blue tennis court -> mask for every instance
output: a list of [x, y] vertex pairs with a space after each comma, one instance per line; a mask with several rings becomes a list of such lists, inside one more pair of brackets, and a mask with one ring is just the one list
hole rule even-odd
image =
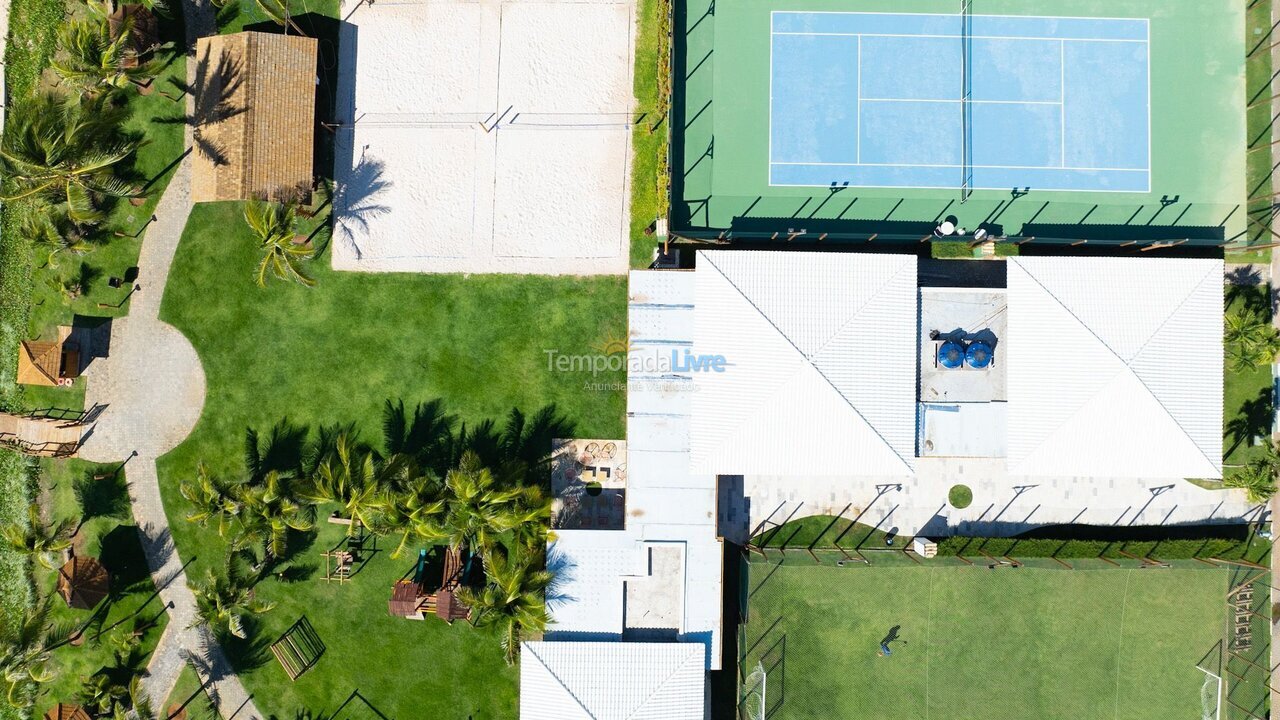
[[772, 13], [770, 87], [770, 185], [993, 189], [1025, 187], [1042, 190], [1146, 192], [1150, 191], [1149, 29], [1146, 19], [777, 11]]

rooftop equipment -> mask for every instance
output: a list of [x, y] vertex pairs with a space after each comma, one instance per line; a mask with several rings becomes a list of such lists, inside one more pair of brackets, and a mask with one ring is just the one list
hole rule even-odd
[[980, 341], [975, 341], [969, 345], [965, 356], [965, 360], [971, 368], [978, 369], [982, 369], [986, 368], [990, 365], [992, 358], [992, 349], [987, 343]]
[[946, 369], [959, 369], [963, 365], [966, 352], [963, 345], [954, 341], [946, 341], [941, 344], [938, 351], [938, 362], [940, 366]]

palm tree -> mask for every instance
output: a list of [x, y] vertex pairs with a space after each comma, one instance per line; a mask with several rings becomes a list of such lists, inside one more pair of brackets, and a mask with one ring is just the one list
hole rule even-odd
[[1277, 492], [1276, 478], [1280, 468], [1280, 451], [1273, 442], [1260, 457], [1251, 460], [1244, 465], [1224, 477], [1224, 486], [1232, 488], [1239, 488], [1245, 490], [1247, 500], [1252, 503], [1262, 504], [1268, 502]]
[[314, 249], [305, 243], [295, 243], [296, 231], [296, 205], [292, 203], [283, 204], [269, 202], [255, 201], [247, 204], [244, 213], [246, 221], [259, 242], [263, 257], [258, 267], [256, 281], [260, 287], [265, 287], [268, 273], [282, 280], [292, 280], [308, 287], [314, 286], [316, 281], [301, 270], [300, 262], [314, 257]]
[[51, 93], [41, 92], [14, 106], [0, 145], [0, 168], [4, 175], [4, 191], [0, 199], [9, 201], [32, 197], [65, 206], [68, 217], [78, 224], [94, 224], [105, 217], [100, 205], [103, 197], [135, 197], [135, 190], [116, 175], [121, 165], [138, 147], [139, 143], [123, 137], [120, 129], [128, 112], [100, 99], [68, 102]]
[[268, 19], [287, 29], [291, 28], [300, 35], [305, 35], [304, 31], [292, 20], [291, 16], [294, 14], [291, 9], [289, 0], [255, 0], [257, 6]]
[[51, 558], [57, 557], [70, 546], [77, 522], [74, 518], [47, 525], [41, 517], [39, 506], [33, 502], [28, 508], [28, 519], [25, 525], [13, 523], [0, 528], [0, 532], [7, 546], [12, 550], [30, 556], [46, 568], [55, 569], [58, 565]]
[[248, 637], [244, 619], [250, 616], [264, 614], [274, 608], [276, 604], [255, 598], [252, 587], [258, 577], [245, 568], [245, 562], [234, 555], [228, 559], [226, 575], [218, 575], [209, 570], [204, 581], [192, 588], [196, 601], [196, 619], [192, 627], [207, 627], [217, 634], [225, 634], [242, 639]]
[[378, 515], [378, 524], [373, 529], [378, 534], [398, 536], [399, 540], [395, 549], [390, 556], [394, 559], [401, 557], [411, 540], [416, 539], [431, 542], [442, 540], [448, 537], [444, 522], [447, 505], [438, 482], [427, 476], [418, 475], [396, 485], [396, 490]]
[[81, 705], [98, 717], [115, 715], [118, 710], [125, 710], [129, 692], [128, 687], [119, 682], [107, 668], [103, 668], [86, 679], [78, 694], [78, 700]]
[[1271, 363], [1280, 349], [1280, 334], [1264, 315], [1255, 308], [1247, 307], [1238, 312], [1225, 314], [1224, 337], [1225, 352], [1231, 369], [1236, 372], [1243, 372]]
[[278, 471], [273, 470], [267, 472], [260, 481], [242, 485], [240, 494], [241, 512], [239, 518], [243, 529], [236, 544], [242, 546], [250, 543], [263, 545], [267, 559], [284, 558], [289, 530], [306, 531], [314, 527], [315, 505], [298, 500], [291, 481]]
[[333, 449], [320, 459], [308, 490], [301, 494], [304, 500], [314, 503], [336, 503], [342, 506], [341, 513], [351, 520], [348, 530], [349, 535], [355, 535], [360, 528], [375, 528], [378, 524], [378, 514], [388, 506], [385, 481], [388, 477], [379, 471], [372, 452], [358, 447], [348, 434], [342, 434], [336, 438]]
[[51, 653], [57, 642], [71, 634], [73, 628], [66, 623], [58, 624], [49, 622], [52, 611], [52, 595], [40, 599], [31, 610], [11, 623], [0, 624], [0, 675], [6, 683], [6, 697], [11, 706], [20, 708], [29, 707], [35, 699], [30, 686], [49, 682], [55, 675], [48, 666]]
[[186, 516], [187, 520], [198, 524], [202, 527], [207, 527], [210, 522], [216, 521], [219, 536], [224, 537], [233, 522], [239, 518], [244, 508], [241, 498], [241, 488], [243, 482], [223, 479], [210, 474], [205, 464], [201, 463], [197, 467], [195, 482], [180, 483], [180, 494], [194, 507]]
[[508, 665], [514, 664], [518, 655], [520, 643], [526, 637], [542, 633], [550, 622], [544, 595], [555, 579], [554, 573], [542, 567], [542, 557], [537, 553], [518, 551], [509, 558], [504, 551], [490, 553], [485, 562], [488, 583], [483, 589], [461, 588], [458, 595], [460, 601], [473, 610], [476, 626], [500, 628], [502, 646]]
[[91, 16], [83, 19], [71, 20], [63, 24], [59, 32], [58, 53], [52, 61], [52, 66], [59, 76], [88, 93], [94, 93], [106, 88], [123, 88], [133, 84], [144, 84], [155, 75], [155, 63], [141, 62], [130, 44], [133, 32], [132, 20], [128, 19], [117, 35], [113, 36], [109, 21], [103, 17]]
[[47, 251], [46, 265], [51, 268], [58, 268], [57, 259], [59, 255], [66, 254], [80, 256], [93, 249], [93, 245], [87, 241], [85, 229], [72, 221], [64, 214], [51, 209], [44, 212], [28, 212], [20, 225], [22, 234], [31, 240], [33, 245]]
[[482, 466], [476, 453], [467, 450], [463, 455], [457, 468], [449, 471], [445, 479], [447, 493], [445, 526], [450, 547], [458, 551], [469, 548], [478, 548], [482, 554], [488, 554], [496, 547], [501, 536], [516, 529], [525, 523], [538, 522], [543, 513], [541, 494], [536, 488], [516, 486], [502, 487], [489, 469]]

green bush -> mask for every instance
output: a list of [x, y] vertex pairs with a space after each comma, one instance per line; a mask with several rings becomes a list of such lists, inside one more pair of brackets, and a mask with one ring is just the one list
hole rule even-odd
[[1184, 538], [1164, 540], [1122, 541], [1038, 538], [990, 538], [953, 536], [938, 540], [938, 554], [947, 556], [964, 555], [980, 556], [984, 553], [993, 556], [1032, 557], [1087, 558], [1103, 557], [1112, 559], [1124, 557], [1123, 553], [1139, 557], [1149, 557], [1165, 560], [1217, 557], [1222, 559], [1255, 561], [1267, 552], [1265, 543], [1258, 543], [1250, 550], [1248, 541], [1225, 538]]
[[961, 484], [957, 484], [950, 488], [948, 495], [948, 500], [951, 505], [958, 509], [963, 509], [968, 507], [972, 502], [973, 498], [972, 491], [968, 486]]

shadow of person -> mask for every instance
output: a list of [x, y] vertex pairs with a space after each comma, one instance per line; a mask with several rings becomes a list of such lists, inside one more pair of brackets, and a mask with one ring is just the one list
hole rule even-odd
[[900, 625], [895, 625], [890, 629], [885, 637], [881, 640], [881, 645], [887, 645], [892, 642], [899, 639], [899, 633]]

